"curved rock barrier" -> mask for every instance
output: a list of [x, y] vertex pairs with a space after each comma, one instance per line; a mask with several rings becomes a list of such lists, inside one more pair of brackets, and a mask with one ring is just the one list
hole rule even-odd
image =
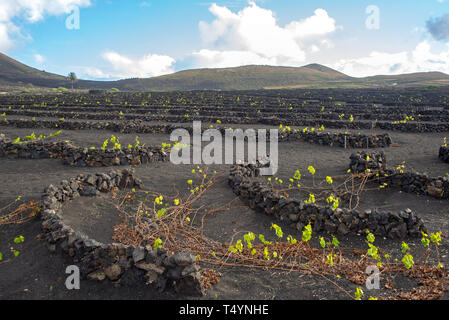
[[[279, 130], [278, 135], [278, 142], [299, 141], [304, 141], [309, 143], [332, 147], [351, 148], [384, 148], [388, 147], [392, 144], [392, 140], [388, 133], [376, 135], [368, 135], [357, 133], [336, 133], [295, 129], [291, 129], [287, 130]], [[226, 128], [216, 128], [221, 132], [222, 136], [225, 136], [225, 132]], [[267, 131], [267, 140], [270, 139], [269, 131]]]
[[399, 187], [403, 192], [420, 194], [421, 195], [425, 195], [440, 199], [449, 199], [449, 177], [430, 177], [426, 174], [415, 172], [411, 172], [399, 173], [393, 170], [388, 170], [382, 173], [387, 175], [382, 179], [382, 183], [386, 183], [390, 187]]
[[444, 162], [449, 163], [449, 148], [446, 146], [441, 146], [439, 150], [439, 159], [443, 161]]
[[120, 189], [142, 187], [142, 182], [134, 176], [134, 171], [125, 169], [121, 171], [111, 171], [107, 174], [86, 175], [82, 174], [69, 180], [63, 180], [58, 187], [51, 185], [45, 189], [41, 201], [42, 205], [41, 216], [43, 233], [48, 247], [52, 252], [60, 251], [69, 255], [80, 269], [81, 277], [101, 281], [106, 279], [119, 283], [128, 283], [135, 281], [143, 281], [159, 291], [163, 291], [170, 282], [177, 292], [188, 295], [202, 295], [204, 290], [201, 284], [201, 276], [194, 256], [190, 253], [182, 252], [171, 254], [162, 248], [155, 250], [150, 246], [131, 246], [118, 243], [101, 243], [72, 228], [64, 223], [62, 208], [71, 199], [81, 196], [94, 196], [102, 192], [109, 192], [116, 187]]
[[52, 158], [63, 159], [63, 163], [66, 165], [82, 167], [116, 166], [121, 165], [137, 165], [155, 162], [161, 162], [168, 161], [169, 157], [168, 153], [160, 148], [152, 147], [136, 147], [125, 149], [92, 149], [79, 147], [65, 141], [53, 142], [48, 142], [44, 140], [38, 140], [19, 143], [15, 143], [0, 134], [0, 157], [9, 157], [27, 159], [39, 159]]
[[357, 133], [334, 133], [326, 132], [295, 129], [289, 130], [279, 132], [279, 142], [292, 141], [298, 140], [320, 145], [333, 147], [334, 146], [344, 148], [384, 148], [388, 147], [392, 144], [392, 140], [388, 133], [376, 135], [368, 135]]
[[420, 236], [421, 232], [426, 230], [422, 219], [409, 208], [398, 212], [380, 210], [380, 209], [360, 211], [343, 208], [334, 209], [329, 206], [323, 206], [313, 203], [305, 203], [305, 201], [289, 199], [276, 193], [272, 188], [261, 182], [255, 181], [250, 178], [259, 176], [259, 166], [251, 165], [237, 165], [232, 167], [228, 178], [228, 182], [234, 193], [249, 204], [251, 208], [258, 210], [293, 225], [300, 231], [310, 222], [313, 227], [313, 231], [320, 232], [326, 231], [331, 234], [345, 235], [349, 233], [361, 234], [368, 230], [379, 236], [386, 236], [391, 239], [404, 238], [408, 236], [415, 237]]
[[449, 177], [430, 177], [426, 174], [417, 172], [405, 172], [401, 166], [395, 169], [389, 169], [386, 165], [386, 155], [382, 152], [375, 152], [368, 154], [365, 152], [359, 152], [359, 153], [351, 155], [349, 169], [354, 173], [365, 172], [367, 168], [372, 170], [372, 172], [377, 172], [376, 176], [371, 179], [371, 181], [376, 181], [385, 187], [395, 187], [399, 188], [404, 192], [430, 196], [435, 198], [444, 199], [449, 199]]
[[385, 156], [384, 152], [379, 152], [367, 153], [363, 150], [362, 152], [354, 153], [350, 156], [350, 163], [349, 168], [352, 173], [358, 173], [365, 172], [368, 170], [386, 170], [387, 168], [386, 156]]

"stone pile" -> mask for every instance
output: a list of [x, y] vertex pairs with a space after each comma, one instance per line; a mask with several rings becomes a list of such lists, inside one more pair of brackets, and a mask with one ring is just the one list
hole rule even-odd
[[69, 150], [64, 158], [64, 164], [72, 166], [107, 166], [130, 165], [138, 165], [156, 162], [163, 162], [168, 161], [169, 157], [168, 153], [164, 151], [160, 148], [142, 147], [139, 146], [128, 149], [108, 149], [108, 150], [80, 148], [73, 148]]
[[449, 199], [449, 177], [430, 177], [426, 174], [415, 172], [411, 172], [399, 173], [393, 170], [388, 170], [383, 172], [382, 183], [386, 183], [390, 187], [399, 187], [403, 192], [420, 194], [421, 195], [425, 195], [440, 199]]
[[369, 135], [349, 133], [340, 133], [318, 132], [312, 132], [308, 131], [306, 132], [299, 132], [300, 138], [305, 141], [311, 143], [328, 146], [336, 146], [344, 148], [383, 148], [388, 147], [392, 144], [392, 140], [388, 133], [377, 135]]
[[368, 154], [365, 151], [350, 155], [350, 163], [349, 168], [352, 173], [362, 173], [369, 169], [371, 173], [376, 173], [376, 175], [370, 180], [375, 181], [388, 188], [395, 187], [404, 192], [430, 196], [441, 199], [449, 199], [449, 177], [430, 177], [426, 174], [417, 172], [404, 172], [402, 168], [390, 169], [386, 167], [386, 155], [382, 152], [376, 152]]
[[160, 148], [152, 147], [136, 147], [124, 149], [92, 149], [79, 147], [65, 141], [55, 142], [48, 142], [44, 140], [38, 140], [20, 143], [15, 143], [8, 139], [0, 136], [0, 157], [8, 157], [28, 159], [37, 159], [52, 158], [63, 159], [63, 163], [67, 165], [82, 167], [130, 165], [138, 165], [153, 162], [159, 162], [168, 161], [169, 154]]
[[[280, 129], [278, 133], [278, 142], [299, 141], [304, 141], [310, 143], [333, 147], [333, 146], [345, 148], [383, 148], [391, 146], [392, 140], [388, 133], [377, 135], [369, 135], [349, 133], [335, 133], [315, 131], [304, 131], [297, 129], [286, 130]], [[225, 132], [226, 128], [216, 128], [221, 132], [222, 136], [225, 136]], [[270, 138], [270, 132], [268, 129], [266, 138], [268, 142]], [[258, 138], [256, 132], [256, 140]]]
[[321, 232], [325, 231], [331, 234], [345, 235], [349, 233], [359, 234], [364, 233], [367, 229], [379, 236], [385, 236], [391, 239], [402, 238], [409, 236], [415, 237], [420, 236], [421, 232], [426, 230], [422, 219], [409, 208], [398, 212], [377, 209], [360, 211], [341, 208], [334, 209], [329, 206], [321, 206], [315, 203], [307, 203], [301, 200], [288, 199], [277, 193], [269, 186], [252, 178], [258, 176], [257, 166], [241, 165], [232, 166], [228, 182], [234, 193], [249, 204], [251, 208], [265, 213], [295, 226], [300, 232], [310, 221], [315, 232]]
[[366, 170], [376, 170], [374, 171], [383, 170], [387, 169], [386, 157], [384, 152], [377, 152], [367, 153], [365, 151], [351, 154], [350, 159], [350, 163], [349, 168], [352, 173], [357, 173], [366, 172]]
[[388, 122], [377, 122], [375, 127], [380, 129], [394, 131], [416, 133], [432, 133], [445, 132], [449, 131], [449, 123], [447, 122], [436, 123], [422, 122], [412, 122], [402, 123], [396, 124]]
[[159, 248], [155, 250], [150, 246], [133, 246], [116, 243], [101, 243], [72, 228], [65, 224], [62, 209], [67, 202], [76, 197], [83, 196], [95, 196], [101, 192], [109, 192], [116, 187], [121, 189], [137, 187], [142, 188], [142, 182], [134, 176], [134, 171], [125, 169], [121, 171], [111, 171], [107, 174], [86, 175], [82, 174], [69, 180], [63, 180], [58, 187], [51, 185], [45, 189], [41, 200], [42, 208], [40, 213], [44, 235], [48, 248], [53, 252], [61, 251], [69, 255], [80, 269], [81, 277], [101, 281], [106, 279], [125, 285], [132, 284], [136, 281], [143, 281], [162, 292], [170, 282], [177, 292], [188, 295], [202, 295], [204, 290], [201, 284], [201, 276], [195, 258], [192, 254], [184, 252], [169, 253], [165, 249]]

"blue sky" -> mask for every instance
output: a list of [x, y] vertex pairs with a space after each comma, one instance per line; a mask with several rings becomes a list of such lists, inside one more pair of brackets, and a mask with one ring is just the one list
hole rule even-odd
[[[229, 67], [248, 64], [262, 64], [292, 66], [300, 66], [310, 63], [321, 63], [353, 76], [362, 76], [430, 71], [449, 72], [449, 0], [369, 0], [318, 0], [314, 1], [280, 0], [247, 1], [239, 0], [219, 1], [122, 0], [0, 0], [0, 51], [24, 63], [39, 69], [61, 74], [75, 71], [81, 79], [111, 79], [155, 76], [192, 68], [211, 67]], [[74, 25], [79, 21], [79, 28], [67, 28], [67, 20]]]

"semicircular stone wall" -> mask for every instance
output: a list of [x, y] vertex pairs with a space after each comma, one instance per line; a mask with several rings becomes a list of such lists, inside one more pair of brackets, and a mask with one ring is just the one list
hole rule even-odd
[[131, 246], [118, 243], [102, 243], [95, 240], [65, 224], [62, 208], [68, 201], [81, 196], [87, 197], [109, 192], [115, 188], [139, 188], [143, 186], [141, 180], [135, 177], [133, 168], [119, 171], [112, 170], [108, 173], [90, 174], [82, 174], [68, 180], [63, 180], [59, 186], [51, 185], [45, 189], [41, 199], [42, 208], [41, 213], [42, 227], [48, 247], [52, 252], [60, 251], [72, 257], [74, 263], [79, 266], [81, 275], [85, 278], [101, 281], [108, 280], [116, 282], [144, 281], [152, 288], [162, 292], [170, 282], [177, 292], [187, 295], [201, 295], [205, 292], [201, 284], [201, 277], [196, 259], [191, 253], [179, 252], [172, 254], [161, 248], [155, 250], [150, 246]]

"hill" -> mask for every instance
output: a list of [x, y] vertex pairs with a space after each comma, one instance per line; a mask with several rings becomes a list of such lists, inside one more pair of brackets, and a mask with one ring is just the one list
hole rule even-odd
[[[301, 67], [260, 66], [256, 65], [229, 68], [203, 69], [186, 70], [167, 75], [150, 78], [144, 78], [126, 79], [114, 81], [100, 81], [78, 80], [75, 87], [79, 89], [106, 89], [117, 88], [121, 90], [156, 91], [195, 90], [245, 90], [268, 89], [297, 88], [363, 88], [386, 87], [417, 87], [433, 85], [449, 85], [449, 75], [439, 72], [417, 73], [392, 76], [378, 76], [362, 78], [354, 78], [322, 65], [316, 64], [311, 64]], [[17, 87], [42, 87], [46, 88], [69, 87], [71, 83], [66, 77], [38, 70], [23, 64], [5, 55], [0, 53], [0, 87], [4, 88]]]
[[1, 53], [0, 54], [0, 85], [7, 86], [25, 86], [29, 84], [40, 87], [56, 87], [63, 84], [67, 85], [68, 82], [65, 77], [36, 69], [23, 64]]
[[423, 72], [419, 73], [415, 73], [398, 75], [388, 76], [377, 76], [362, 78], [361, 80], [366, 86], [370, 87], [374, 86], [381, 87], [389, 87], [393, 86], [406, 87], [415, 87], [435, 85], [440, 86], [449, 85], [449, 75], [441, 72]]
[[320, 85], [328, 83], [349, 82], [353, 78], [326, 67], [315, 65], [310, 66], [298, 67], [250, 66], [246, 66], [231, 68], [201, 69], [181, 71], [173, 74], [153, 78], [143, 79], [130, 79], [117, 81], [117, 88], [136, 89], [143, 90], [147, 88], [152, 88], [152, 90], [178, 90], [181, 88], [184, 90], [207, 89], [224, 90], [242, 90], [261, 89], [273, 87], [286, 87], [294, 85], [298, 85], [307, 86], [311, 84], [318, 84]]

